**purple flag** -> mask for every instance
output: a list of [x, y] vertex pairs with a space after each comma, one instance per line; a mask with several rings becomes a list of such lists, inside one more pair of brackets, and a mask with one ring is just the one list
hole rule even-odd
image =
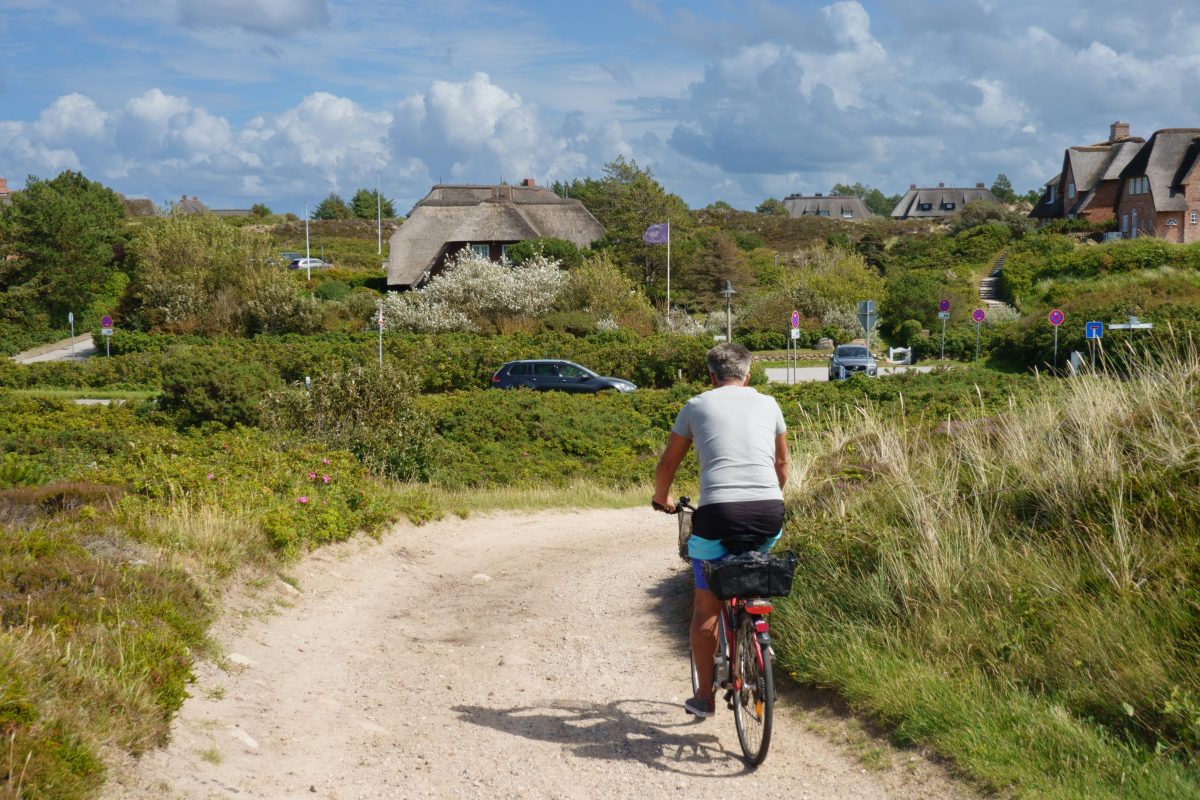
[[653, 224], [648, 227], [645, 232], [643, 238], [646, 243], [655, 244], [663, 244], [668, 242], [669, 234], [669, 223], [661, 223], [659, 224]]

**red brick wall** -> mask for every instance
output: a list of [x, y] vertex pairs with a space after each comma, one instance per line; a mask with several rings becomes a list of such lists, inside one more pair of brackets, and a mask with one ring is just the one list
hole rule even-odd
[[1119, 227], [1124, 215], [1130, 215], [1130, 230], [1126, 231], [1122, 228], [1118, 228], [1125, 236], [1132, 237], [1133, 223], [1132, 218], [1135, 208], [1137, 213], [1138, 236], [1158, 235], [1158, 231], [1153, 228], [1156, 222], [1156, 213], [1151, 192], [1132, 195], [1128, 194], [1122, 186], [1121, 198], [1117, 210], [1117, 218]]
[[1200, 241], [1200, 222], [1191, 223], [1191, 215], [1193, 211], [1200, 212], [1200, 169], [1194, 167], [1190, 175], [1190, 179], [1185, 188], [1185, 194], [1188, 210], [1182, 213], [1180, 221], [1182, 240], [1187, 243]]
[[1083, 211], [1081, 215], [1092, 222], [1103, 222], [1113, 218], [1114, 212], [1113, 207], [1116, 201], [1119, 180], [1102, 181], [1094, 191], [1087, 207]]

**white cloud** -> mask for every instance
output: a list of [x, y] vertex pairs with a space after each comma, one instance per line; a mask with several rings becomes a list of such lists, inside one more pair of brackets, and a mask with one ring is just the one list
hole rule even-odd
[[241, 29], [246, 31], [271, 35], [284, 35], [325, 25], [330, 18], [326, 0], [179, 0], [179, 18], [182, 24], [190, 28], [220, 27]]

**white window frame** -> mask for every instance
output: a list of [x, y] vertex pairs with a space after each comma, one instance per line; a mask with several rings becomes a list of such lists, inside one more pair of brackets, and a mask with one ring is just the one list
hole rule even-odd
[[506, 244], [501, 244], [501, 258], [507, 260], [510, 248], [514, 245]]
[[1056, 198], [1056, 186], [1051, 185], [1049, 188], [1047, 202], [1051, 203], [1055, 202]]
[[490, 244], [473, 244], [469, 245], [474, 255], [478, 257], [490, 260], [491, 256], [490, 249], [491, 251]]
[[1076, 194], [1076, 187], [1073, 181], [1067, 184], [1067, 198], [1071, 199], [1075, 198]]
[[854, 215], [853, 211], [848, 209], [844, 209], [841, 214], [843, 218], [847, 219], [851, 219]]
[[955, 202], [946, 202], [942, 204], [942, 210], [955, 210], [956, 206]]
[[1122, 232], [1127, 233], [1129, 230], [1129, 214], [1123, 214], [1121, 221], [1121, 228]]
[[1200, 223], [1200, 211], [1192, 210], [1190, 214], [1189, 220], [1191, 224], [1195, 224]]
[[1177, 226], [1178, 222], [1176, 218], [1172, 217], [1167, 219], [1165, 224], [1168, 226]]

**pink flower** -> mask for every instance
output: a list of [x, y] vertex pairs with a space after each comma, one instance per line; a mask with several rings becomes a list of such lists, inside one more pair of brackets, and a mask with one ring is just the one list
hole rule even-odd
[[207, 474], [207, 479], [211, 481], [215, 479], [215, 474], [211, 472]]
[[322, 458], [322, 464], [327, 465], [331, 463], [330, 459], [326, 458]]
[[321, 479], [323, 484], [329, 484], [331, 480], [330, 476], [327, 474], [323, 475]]
[[300, 505], [307, 505], [309, 501], [308, 496], [300, 496], [297, 501]]
[[314, 472], [309, 472], [307, 476], [309, 480], [315, 480], [317, 476], [318, 475]]

